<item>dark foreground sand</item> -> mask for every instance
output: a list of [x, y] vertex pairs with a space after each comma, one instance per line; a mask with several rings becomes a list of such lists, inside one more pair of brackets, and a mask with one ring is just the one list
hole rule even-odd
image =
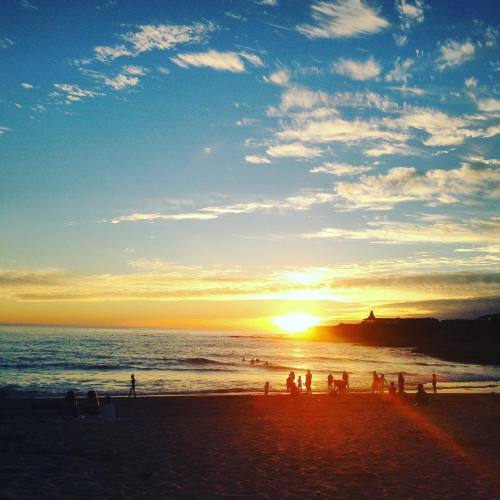
[[265, 498], [419, 498], [500, 498], [500, 397], [496, 395], [438, 395], [428, 407], [418, 408], [368, 394], [354, 394], [332, 399], [323, 395], [293, 399], [288, 396], [195, 397], [116, 399], [119, 422], [61, 421], [50, 407], [51, 401], [0, 401], [0, 498], [207, 498], [228, 497]]

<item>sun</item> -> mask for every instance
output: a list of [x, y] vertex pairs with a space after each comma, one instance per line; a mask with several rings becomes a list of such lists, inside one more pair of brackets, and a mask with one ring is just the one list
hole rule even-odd
[[304, 332], [310, 328], [320, 323], [320, 318], [309, 313], [303, 312], [296, 312], [286, 315], [280, 316], [273, 319], [273, 323], [285, 332], [292, 334]]

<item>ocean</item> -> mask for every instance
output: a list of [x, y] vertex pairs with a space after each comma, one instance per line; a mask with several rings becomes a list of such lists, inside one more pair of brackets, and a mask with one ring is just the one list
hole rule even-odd
[[[130, 375], [135, 374], [138, 395], [195, 395], [256, 393], [261, 392], [265, 382], [270, 381], [270, 392], [284, 392], [287, 375], [292, 370], [304, 379], [306, 370], [310, 369], [313, 375], [313, 392], [326, 392], [326, 379], [329, 372], [339, 379], [343, 370], [349, 371], [351, 390], [369, 390], [372, 370], [385, 374], [387, 381], [396, 381], [398, 372], [404, 372], [409, 391], [421, 382], [429, 388], [432, 372], [437, 373], [439, 391], [500, 392], [500, 367], [448, 362], [400, 348], [369, 347], [345, 343], [333, 343], [302, 340], [285, 335], [163, 330], [130, 328], [122, 329], [13, 326], [0, 326], [0, 397], [27, 397], [60, 396], [72, 388], [81, 397], [92, 388], [102, 395], [128, 395]], [[259, 358], [260, 363], [250, 364], [252, 358]]]

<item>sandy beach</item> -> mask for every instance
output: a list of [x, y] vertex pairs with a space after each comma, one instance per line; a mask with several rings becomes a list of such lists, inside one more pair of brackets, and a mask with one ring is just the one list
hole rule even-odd
[[222, 497], [273, 498], [498, 498], [500, 487], [500, 401], [499, 395], [437, 395], [426, 408], [370, 394], [351, 394], [335, 398], [322, 395], [302, 396], [296, 399], [284, 395], [260, 396], [115, 398], [119, 421], [109, 422], [82, 420], [63, 421], [58, 416], [54, 400], [0, 400], [0, 497], [7, 498], [214, 498]]

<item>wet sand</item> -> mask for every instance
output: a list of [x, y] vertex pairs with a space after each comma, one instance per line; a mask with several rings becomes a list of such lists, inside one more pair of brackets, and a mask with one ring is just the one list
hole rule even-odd
[[372, 394], [351, 394], [344, 397], [305, 396], [295, 399], [284, 395], [260, 396], [115, 398], [119, 420], [115, 422], [80, 420], [64, 421], [59, 418], [53, 400], [0, 400], [0, 498], [308, 498], [500, 498], [500, 395], [442, 395], [432, 398], [429, 407], [418, 407]]

